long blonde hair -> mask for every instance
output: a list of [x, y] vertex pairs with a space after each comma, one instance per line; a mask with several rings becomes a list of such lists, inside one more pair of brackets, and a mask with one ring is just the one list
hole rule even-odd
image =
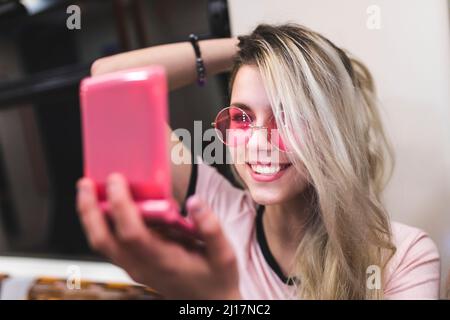
[[372, 77], [365, 66], [347, 54], [323, 36], [300, 25], [290, 24], [276, 26], [263, 24], [258, 26], [250, 35], [239, 37], [240, 43], [230, 81], [231, 89], [236, 73], [242, 65], [256, 65], [260, 71], [278, 127], [289, 145], [292, 152], [289, 156], [298, 170], [306, 169], [313, 192], [311, 216], [295, 255], [295, 278], [300, 280], [297, 287], [298, 297], [305, 299], [378, 299], [383, 297], [383, 289], [367, 286], [367, 271], [369, 266], [376, 266], [382, 271], [395, 250], [392, 240], [389, 219], [381, 200], [381, 193], [392, 172], [393, 162], [392, 150], [384, 133], [378, 109]]

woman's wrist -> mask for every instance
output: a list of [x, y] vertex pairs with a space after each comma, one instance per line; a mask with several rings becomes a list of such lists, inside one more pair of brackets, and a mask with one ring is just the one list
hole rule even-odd
[[203, 40], [199, 42], [200, 50], [201, 50], [203, 59], [209, 76], [220, 73], [225, 72], [230, 70], [233, 64], [233, 59], [238, 50], [238, 46], [239, 40], [236, 38], [221, 38], [219, 39], [215, 39]]
[[228, 300], [242, 300], [242, 297], [239, 292], [238, 292], [234, 294], [229, 297]]
[[242, 297], [240, 293], [239, 289], [235, 289], [237, 290], [234, 290], [228, 294], [226, 295], [224, 299], [227, 300], [242, 300]]

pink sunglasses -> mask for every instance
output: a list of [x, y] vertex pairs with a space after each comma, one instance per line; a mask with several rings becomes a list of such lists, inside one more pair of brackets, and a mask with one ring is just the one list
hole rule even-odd
[[235, 106], [231, 106], [223, 109], [218, 113], [215, 119], [211, 124], [215, 129], [220, 140], [227, 146], [234, 147], [241, 145], [246, 145], [252, 136], [255, 129], [258, 130], [265, 130], [267, 136], [267, 140], [277, 149], [283, 152], [288, 152], [288, 151], [279, 134], [277, 126], [274, 117], [272, 117], [267, 126], [258, 126], [253, 124], [254, 121], [250, 115], [240, 108]]

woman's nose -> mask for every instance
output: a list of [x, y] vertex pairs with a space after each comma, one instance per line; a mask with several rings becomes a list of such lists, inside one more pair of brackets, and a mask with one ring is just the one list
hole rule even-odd
[[262, 127], [257, 127], [252, 129], [252, 133], [247, 143], [247, 147], [252, 151], [258, 151], [271, 150], [271, 146], [269, 142], [269, 133], [268, 128]]

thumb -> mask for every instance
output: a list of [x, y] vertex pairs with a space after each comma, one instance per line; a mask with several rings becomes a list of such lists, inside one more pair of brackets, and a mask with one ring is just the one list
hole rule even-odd
[[186, 202], [187, 209], [195, 225], [199, 235], [204, 242], [207, 258], [212, 265], [217, 268], [227, 268], [233, 266], [235, 263], [235, 255], [227, 239], [223, 232], [217, 217], [208, 206], [207, 204], [194, 195], [188, 199], [187, 204]]

